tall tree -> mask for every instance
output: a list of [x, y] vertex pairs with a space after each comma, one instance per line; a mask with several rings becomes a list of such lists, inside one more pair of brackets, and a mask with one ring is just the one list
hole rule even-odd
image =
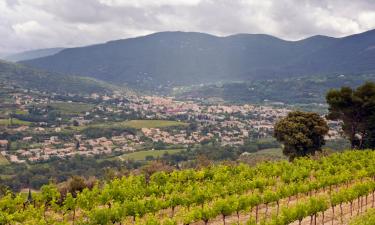
[[325, 144], [324, 136], [328, 133], [329, 128], [326, 121], [322, 118], [316, 113], [296, 111], [294, 112], [290, 112], [287, 116], [276, 123], [274, 129], [274, 135], [276, 139], [284, 144], [283, 154], [287, 155], [291, 161], [296, 157], [305, 156], [313, 154], [317, 151], [321, 151], [321, 147]]
[[356, 89], [353, 89], [345, 86], [338, 90], [333, 89], [328, 92], [326, 96], [326, 99], [329, 106], [329, 113], [326, 118], [333, 120], [342, 121], [342, 128], [344, 133], [348, 138], [351, 143], [351, 147], [361, 149], [368, 147], [371, 148], [375, 147], [375, 127], [372, 123], [375, 119], [375, 83], [371, 82], [368, 82]]

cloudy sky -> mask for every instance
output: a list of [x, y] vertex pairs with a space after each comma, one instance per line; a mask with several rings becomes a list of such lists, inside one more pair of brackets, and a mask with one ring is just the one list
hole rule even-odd
[[266, 33], [290, 40], [296, 40], [309, 36], [319, 34], [334, 36], [338, 37], [361, 32], [375, 28], [375, 5], [374, 0], [0, 0], [0, 54], [9, 53], [33, 49], [55, 47], [72, 47], [143, 35], [160, 31], [173, 31], [177, 30], [205, 32], [218, 35], [227, 35], [237, 33]]

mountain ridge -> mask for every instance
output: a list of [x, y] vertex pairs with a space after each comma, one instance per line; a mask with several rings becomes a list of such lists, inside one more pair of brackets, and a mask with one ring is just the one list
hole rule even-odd
[[14, 62], [29, 60], [48, 56], [53, 55], [63, 50], [65, 48], [46, 48], [44, 49], [38, 49], [21, 52], [9, 55], [3, 56], [3, 59], [7, 61]]
[[[288, 41], [270, 35], [260, 34], [237, 34], [222, 37], [204, 33], [194, 32], [161, 32], [134, 38], [115, 40], [104, 43], [82, 47], [65, 49], [54, 55], [22, 62], [28, 65], [61, 73], [88, 76], [108, 82], [119, 84], [128, 84], [132, 86], [144, 88], [167, 87], [205, 83], [216, 81], [245, 81], [257, 79], [274, 79], [287, 76], [313, 75], [319, 73], [367, 72], [375, 70], [375, 66], [372, 62], [375, 58], [375, 51], [371, 50], [371, 46], [375, 46], [375, 29], [362, 33], [340, 38], [317, 35], [297, 41]], [[366, 46], [370, 49], [366, 52], [361, 52]], [[361, 54], [359, 58], [355, 54]]]

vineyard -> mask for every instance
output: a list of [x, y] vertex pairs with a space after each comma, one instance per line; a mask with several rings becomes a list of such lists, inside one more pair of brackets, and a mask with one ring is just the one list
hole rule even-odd
[[375, 224], [374, 216], [375, 192], [375, 151], [365, 151], [346, 151], [317, 159], [299, 158], [292, 162], [282, 161], [261, 163], [254, 167], [243, 164], [234, 166], [218, 165], [198, 170], [189, 169], [170, 172], [157, 172], [150, 176], [140, 175], [131, 175], [107, 182], [99, 183], [90, 189], [87, 188], [80, 192], [70, 192], [62, 195], [55, 184], [44, 185], [40, 191], [27, 196], [27, 194], [7, 195], [0, 199], [0, 224], [145, 224], [154, 225], [227, 224], [272, 225], [295, 224]]

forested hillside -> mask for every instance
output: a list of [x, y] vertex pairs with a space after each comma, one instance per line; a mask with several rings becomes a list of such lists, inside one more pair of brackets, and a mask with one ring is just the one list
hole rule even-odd
[[[218, 165], [196, 170], [191, 169], [169, 172], [160, 171], [152, 174], [132, 175], [93, 184], [88, 184], [77, 178], [67, 186], [51, 184], [42, 187], [40, 191], [13, 195], [9, 193], [0, 199], [0, 224], [186, 224], [267, 224], [278, 225], [295, 223], [304, 224], [348, 224], [351, 218], [364, 213], [370, 208], [374, 208], [375, 176], [375, 152], [370, 150], [340, 152], [318, 159], [300, 158], [290, 162], [284, 161], [262, 163], [252, 167], [243, 164], [235, 165]], [[363, 217], [368, 217], [367, 224], [372, 224], [371, 216], [363, 214]], [[350, 224], [360, 224], [357, 219]]]
[[97, 92], [98, 93], [109, 93], [116, 88], [114, 87], [116, 86], [107, 84], [104, 82], [95, 80], [95, 79], [84, 77], [69, 76], [65, 76], [56, 73], [39, 70], [34, 69], [29, 67], [17, 64], [0, 61], [0, 82], [11, 85], [15, 85], [25, 89], [34, 89], [42, 91], [62, 93], [88, 94]]
[[185, 85], [217, 82], [222, 81], [250, 81], [256, 79], [277, 79], [286, 77], [316, 75], [316, 74], [369, 73], [375, 71], [374, 61], [375, 57], [375, 30], [342, 38], [334, 38], [323, 36], [315, 36], [298, 41], [286, 41], [269, 35], [253, 34], [241, 34], [224, 37], [220, 37], [202, 33], [184, 32], [161, 32], [142, 37], [120, 40], [84, 47], [66, 49], [54, 55], [33, 60], [25, 61], [23, 63], [52, 71], [88, 76], [114, 83], [126, 83], [139, 88], [172, 87], [176, 85]]
[[326, 92], [331, 89], [346, 86], [354, 88], [359, 86], [366, 81], [375, 81], [375, 74], [353, 74], [345, 75], [342, 74], [338, 75], [320, 75], [304, 77], [294, 77], [278, 79], [260, 80], [256, 80], [248, 82], [235, 82], [220, 84], [215, 84], [185, 88], [175, 88], [173, 94], [178, 97], [183, 99], [190, 98], [188, 99], [201, 98], [205, 99], [214, 98], [221, 99], [225, 101], [241, 103], [246, 102], [255, 102], [259, 103], [268, 102], [280, 102], [289, 104], [302, 103], [306, 104], [315, 103], [324, 103], [325, 101], [324, 97]]

